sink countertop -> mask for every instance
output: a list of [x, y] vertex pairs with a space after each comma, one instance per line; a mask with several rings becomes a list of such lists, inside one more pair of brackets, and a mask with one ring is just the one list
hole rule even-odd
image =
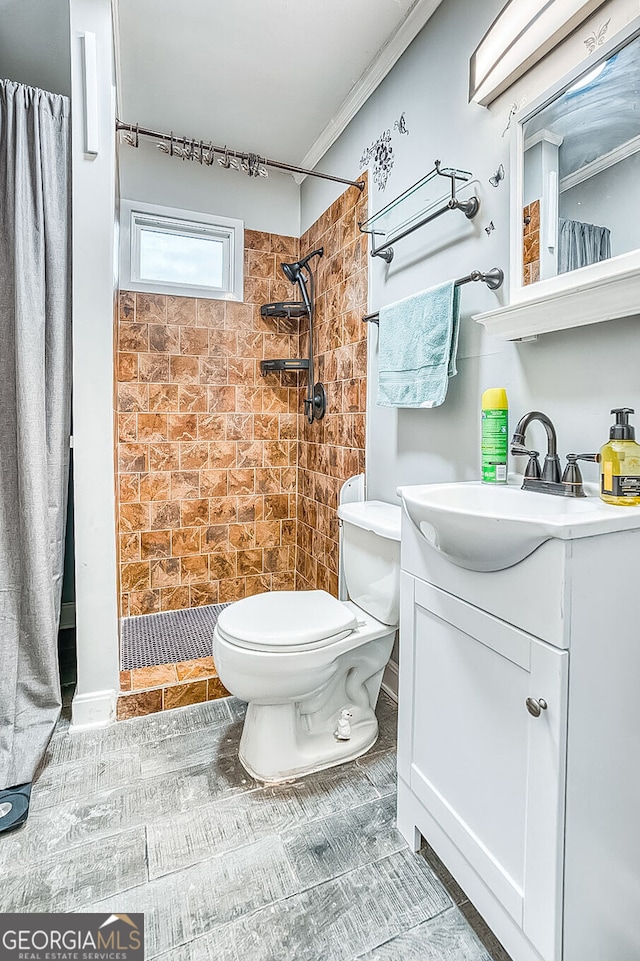
[[566, 540], [631, 530], [640, 528], [640, 507], [618, 507], [606, 504], [597, 495], [595, 485], [584, 485], [591, 492], [586, 498], [570, 498], [523, 490], [514, 484], [494, 485], [475, 481], [469, 482], [401, 486], [396, 490], [402, 500], [405, 513], [431, 546], [460, 566], [479, 571], [496, 571], [517, 563], [550, 538]]
[[[606, 504], [594, 492], [583, 498], [566, 498], [554, 495], [522, 490], [514, 485], [489, 485], [479, 481], [468, 482], [399, 486], [396, 491], [403, 501], [422, 502], [434, 511], [464, 515], [471, 514], [494, 520], [516, 520], [523, 523], [540, 524], [554, 528], [553, 536], [566, 539], [640, 528], [640, 507], [619, 507]], [[596, 485], [584, 485], [587, 490]]]

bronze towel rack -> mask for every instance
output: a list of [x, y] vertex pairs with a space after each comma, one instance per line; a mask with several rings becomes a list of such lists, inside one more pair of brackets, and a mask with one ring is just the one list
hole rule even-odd
[[[486, 284], [490, 289], [495, 290], [499, 289], [502, 285], [504, 280], [504, 274], [501, 268], [496, 267], [486, 272], [482, 272], [478, 270], [473, 270], [469, 275], [455, 280], [455, 286], [460, 286], [467, 283], [480, 281]], [[379, 312], [375, 312], [362, 317], [363, 322], [367, 322], [379, 324]]]

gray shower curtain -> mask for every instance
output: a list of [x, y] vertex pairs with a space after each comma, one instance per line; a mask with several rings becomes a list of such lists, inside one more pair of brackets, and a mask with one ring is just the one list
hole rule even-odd
[[559, 218], [558, 225], [558, 274], [593, 264], [611, 257], [611, 244], [609, 228], [567, 219]]
[[0, 81], [0, 790], [31, 781], [60, 713], [57, 637], [63, 568], [66, 501], [69, 456], [71, 383], [69, 99], [9, 81]]

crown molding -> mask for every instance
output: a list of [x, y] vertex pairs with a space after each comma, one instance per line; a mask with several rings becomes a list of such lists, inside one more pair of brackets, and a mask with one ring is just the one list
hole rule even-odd
[[[346, 128], [367, 100], [385, 78], [395, 64], [441, 4], [442, 0], [416, 0], [406, 17], [391, 38], [384, 44], [332, 118], [315, 141], [300, 163], [301, 166], [313, 169]], [[303, 176], [294, 178], [300, 183], [306, 178]]]

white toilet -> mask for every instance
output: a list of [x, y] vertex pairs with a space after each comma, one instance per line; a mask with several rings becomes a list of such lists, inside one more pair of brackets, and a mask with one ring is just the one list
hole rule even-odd
[[337, 511], [342, 524], [341, 560], [349, 601], [339, 601], [325, 591], [268, 592], [238, 601], [221, 611], [214, 634], [213, 653], [218, 673], [227, 690], [248, 703], [239, 752], [241, 763], [252, 776], [264, 782], [277, 782], [317, 771], [358, 757], [371, 748], [378, 736], [378, 723], [374, 712], [383, 673], [392, 649], [398, 621], [400, 557], [400, 507], [377, 501], [342, 504]]

